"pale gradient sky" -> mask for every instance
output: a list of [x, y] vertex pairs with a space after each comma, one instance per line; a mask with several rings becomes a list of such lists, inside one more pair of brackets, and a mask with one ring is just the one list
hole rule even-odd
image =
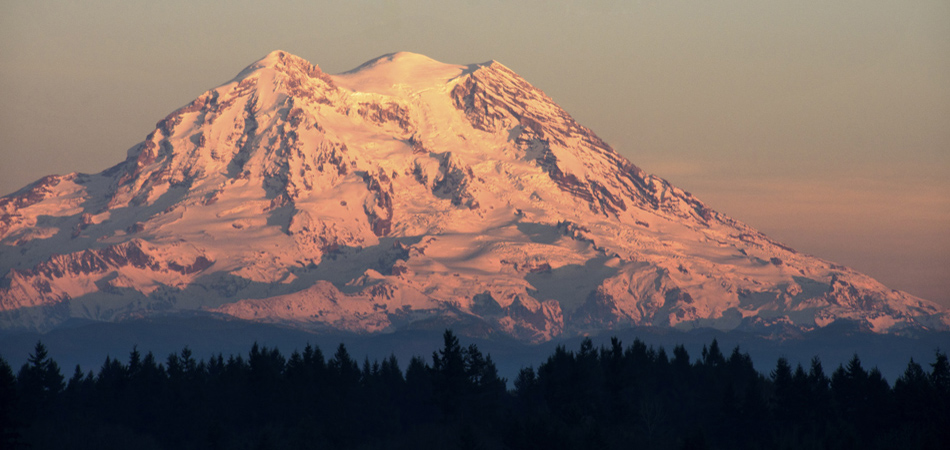
[[115, 164], [167, 114], [211, 88], [227, 82], [244, 67], [276, 48], [302, 56], [332, 74], [348, 70], [373, 57], [396, 51], [414, 51], [448, 63], [502, 62], [538, 87], [633, 162], [691, 192], [712, 206], [795, 248], [860, 270], [895, 288], [950, 306], [950, 4], [945, 0], [800, 0], [640, 1], [602, 0], [505, 2], [489, 0], [447, 1], [243, 1], [221, 2], [110, 0], [69, 1], [3, 0], [0, 9], [0, 192], [5, 195], [49, 173], [97, 172]]

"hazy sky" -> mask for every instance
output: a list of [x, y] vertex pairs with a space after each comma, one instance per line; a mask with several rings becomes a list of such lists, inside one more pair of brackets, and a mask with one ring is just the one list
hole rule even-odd
[[893, 287], [950, 306], [950, 2], [943, 0], [656, 1], [602, 0], [505, 2], [484, 0], [452, 1], [187, 1], [91, 0], [83, 1], [3, 0], [0, 5], [0, 189], [3, 196], [46, 174], [77, 171], [94, 173], [118, 163], [165, 115], [232, 77], [271, 50], [282, 49], [308, 59], [330, 73], [346, 71], [373, 57], [396, 51], [413, 51], [447, 63], [463, 64], [497, 60], [519, 73], [639, 166], [691, 192], [712, 206], [801, 251], [854, 267]]

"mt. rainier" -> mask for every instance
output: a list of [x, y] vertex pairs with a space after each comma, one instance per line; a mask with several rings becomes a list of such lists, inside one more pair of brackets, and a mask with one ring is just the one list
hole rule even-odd
[[98, 174], [50, 175], [0, 200], [0, 328], [49, 330], [73, 317], [105, 321], [194, 310], [299, 327], [372, 333], [451, 324], [465, 334], [501, 333], [531, 342], [632, 325], [795, 331], [819, 328], [843, 319], [876, 332], [950, 329], [950, 313], [932, 303], [886, 287], [853, 270], [797, 252], [710, 208], [689, 194], [633, 165], [518, 75], [497, 62], [464, 66], [443, 64], [411, 52], [385, 55], [344, 74], [329, 75], [299, 57], [277, 50], [244, 69], [235, 79], [210, 91], [161, 120], [143, 142], [131, 148], [125, 161]]

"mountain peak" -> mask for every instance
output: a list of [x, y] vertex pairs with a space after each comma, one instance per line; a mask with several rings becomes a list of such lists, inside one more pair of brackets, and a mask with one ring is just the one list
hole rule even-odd
[[370, 92], [388, 95], [395, 95], [398, 91], [407, 89], [415, 91], [433, 87], [444, 83], [464, 73], [470, 66], [448, 64], [437, 61], [424, 55], [408, 52], [397, 52], [388, 54], [372, 59], [349, 71], [333, 76], [333, 78], [339, 86], [358, 92]]
[[258, 61], [259, 64], [266, 66], [272, 66], [276, 65], [285, 60], [289, 58], [296, 59], [304, 59], [285, 51], [277, 49], [270, 52], [265, 56]]
[[319, 67], [303, 58], [288, 52], [281, 50], [274, 50], [245, 68], [234, 78], [234, 81], [239, 81], [263, 70], [270, 70], [285, 73], [292, 76], [296, 73], [301, 73], [311, 77], [325, 78], [326, 76]]
[[388, 53], [372, 59], [349, 71], [345, 72], [345, 74], [353, 73], [368, 69], [376, 66], [394, 64], [392, 65], [407, 66], [427, 65], [438, 64], [444, 64], [424, 55], [412, 52], [400, 51], [401, 52]]
[[809, 330], [840, 320], [854, 320], [878, 332], [911, 328], [948, 329], [950, 314], [931, 303], [885, 287], [856, 271], [790, 250], [753, 229], [712, 210], [686, 192], [635, 167], [528, 82], [498, 62], [453, 66], [408, 51], [383, 55], [340, 75], [328, 75], [304, 59], [278, 49], [247, 67], [237, 78], [205, 93], [159, 122], [155, 131], [131, 151], [126, 161], [99, 174], [50, 177], [0, 200], [0, 328], [26, 327], [46, 330], [72, 317], [107, 320], [166, 311], [209, 310], [241, 318], [365, 332], [390, 331], [433, 319], [534, 341], [628, 325]]

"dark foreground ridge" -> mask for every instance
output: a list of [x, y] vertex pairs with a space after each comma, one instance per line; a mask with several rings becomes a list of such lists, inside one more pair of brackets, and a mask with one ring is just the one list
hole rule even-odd
[[442, 348], [432, 353], [431, 362], [414, 356], [404, 371], [394, 356], [381, 361], [355, 360], [342, 343], [328, 360], [317, 346], [284, 357], [277, 349], [254, 345], [246, 356], [218, 356], [198, 361], [187, 347], [162, 361], [133, 348], [126, 363], [107, 357], [97, 375], [78, 368], [67, 381], [41, 342], [16, 375], [10, 365], [0, 357], [0, 448], [65, 449], [289, 449], [380, 448], [582, 449], [641, 448], [647, 449], [902, 448], [939, 449], [950, 440], [950, 363], [946, 354], [937, 350], [934, 362], [924, 366], [911, 360], [892, 388], [877, 369], [866, 370], [857, 355], [827, 376], [817, 357], [807, 367], [791, 367], [783, 357], [767, 377], [754, 369], [751, 358], [736, 347], [727, 357], [714, 339], [693, 362], [683, 346], [676, 346], [671, 355], [637, 340], [625, 348], [617, 338], [597, 349], [588, 338], [576, 352], [559, 345], [541, 366], [521, 369], [509, 391], [489, 355], [482, 354], [474, 343], [464, 348], [452, 331], [446, 331]]

